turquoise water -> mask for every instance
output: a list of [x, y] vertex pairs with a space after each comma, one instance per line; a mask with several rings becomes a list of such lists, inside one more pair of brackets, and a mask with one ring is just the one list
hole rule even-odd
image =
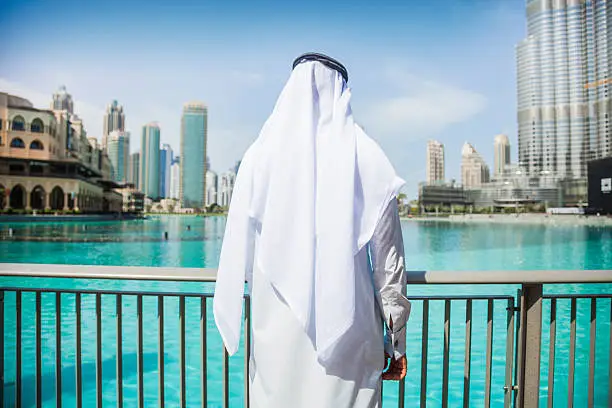
[[[14, 229], [15, 241], [0, 240], [0, 261], [5, 262], [23, 262], [98, 265], [216, 267], [224, 228], [224, 218], [162, 217], [143, 221], [92, 223], [87, 225], [74, 223], [50, 224], [0, 224], [0, 236], [6, 236], [9, 227]], [[503, 225], [454, 225], [439, 223], [403, 222], [403, 230], [407, 267], [414, 270], [612, 269], [612, 230], [603, 228]], [[211, 284], [32, 279], [22, 280], [3, 278], [0, 283], [4, 287], [34, 287], [212, 293], [215, 287]], [[430, 304], [427, 396], [431, 406], [441, 406], [444, 302], [433, 300]], [[186, 301], [186, 380], [188, 406], [200, 406], [200, 387], [199, 298]], [[595, 387], [595, 406], [608, 407], [608, 371], [610, 351], [610, 300], [598, 300], [597, 305]], [[483, 406], [485, 365], [486, 301], [473, 301], [470, 406]], [[460, 406], [463, 396], [465, 300], [452, 303], [449, 386], [450, 406]], [[42, 294], [43, 406], [55, 406], [55, 298], [53, 294]], [[116, 390], [115, 365], [115, 296], [102, 296], [103, 406], [115, 406]], [[165, 300], [165, 398], [167, 406], [175, 406], [178, 400], [178, 299], [170, 297]], [[157, 406], [157, 299], [144, 297], [144, 384], [146, 406]], [[74, 295], [67, 294], [62, 296], [62, 394], [64, 406], [75, 406]], [[84, 406], [93, 406], [95, 401], [95, 298], [91, 295], [82, 295], [82, 346]], [[134, 406], [136, 395], [136, 297], [123, 296], [123, 334], [124, 400], [126, 406]], [[560, 300], [557, 305], [557, 327], [555, 369], [555, 407], [567, 407], [570, 301]], [[587, 406], [590, 301], [581, 299], [578, 303], [575, 395], [575, 407]], [[415, 300], [408, 328], [408, 374], [406, 382], [406, 406], [417, 405], [420, 383], [422, 303]], [[506, 301], [495, 301], [492, 391], [492, 406], [503, 406], [506, 340]], [[35, 311], [34, 294], [24, 293], [22, 344], [25, 406], [33, 406]], [[221, 406], [221, 375], [222, 345], [212, 319], [210, 299], [207, 306], [208, 406]], [[5, 402], [11, 407], [15, 373], [15, 294], [7, 291], [5, 302]], [[410, 285], [409, 296], [451, 294], [516, 295], [517, 285], [472, 285], [434, 286]], [[230, 384], [231, 406], [241, 406], [243, 395], [243, 356], [242, 351], [230, 360]], [[541, 405], [547, 401], [549, 301], [544, 304], [541, 392]], [[545, 293], [612, 293], [612, 285], [546, 285]], [[397, 396], [397, 383], [385, 383], [384, 401], [392, 404]], [[169, 241], [162, 239], [165, 231], [169, 232]]]

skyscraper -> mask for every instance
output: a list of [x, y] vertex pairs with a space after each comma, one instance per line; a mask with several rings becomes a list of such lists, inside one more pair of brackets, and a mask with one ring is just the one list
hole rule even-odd
[[111, 176], [112, 180], [118, 183], [127, 183], [128, 181], [130, 150], [130, 137], [129, 132], [117, 131], [113, 131], [108, 135], [107, 144], [107, 151], [109, 159], [112, 165], [112, 172]]
[[490, 173], [489, 168], [484, 160], [471, 144], [466, 142], [462, 149], [462, 158], [461, 171], [463, 187], [467, 189], [481, 187], [483, 183], [488, 183], [490, 180]]
[[180, 157], [176, 156], [171, 166], [170, 175], [170, 191], [169, 198], [176, 199], [180, 199]]
[[146, 196], [152, 199], [158, 199], [160, 195], [159, 192], [159, 181], [160, 169], [159, 161], [160, 155], [159, 151], [160, 143], [160, 129], [157, 123], [153, 122], [144, 126], [142, 132], [140, 167], [140, 173], [139, 175], [141, 190]]
[[206, 189], [207, 187], [206, 196], [206, 205], [207, 207], [211, 205], [219, 202], [217, 193], [218, 183], [218, 177], [216, 173], [209, 169], [206, 173]]
[[435, 184], [439, 182], [443, 182], [445, 179], [444, 147], [442, 143], [434, 140], [429, 140], [427, 146], [426, 169], [426, 180], [427, 184]]
[[589, 159], [608, 156], [612, 153], [612, 141], [608, 125], [612, 107], [609, 93], [612, 57], [608, 37], [612, 23], [612, 9], [609, 1], [593, 0], [526, 0], [527, 37], [517, 45], [517, 79], [519, 147], [519, 164], [530, 175], [539, 175], [544, 172], [566, 179], [586, 177], [586, 164]]
[[116, 130], [121, 131], [125, 131], [125, 115], [123, 111], [123, 107], [115, 100], [113, 100], [112, 103], [107, 106], [105, 115], [104, 116], [103, 124], [102, 147], [105, 148], [107, 147], [107, 143], [108, 137], [111, 132]]
[[494, 143], [494, 175], [497, 177], [503, 175], [505, 170], [511, 161], [510, 148], [510, 143], [507, 135], [502, 134], [495, 136]]
[[140, 170], [140, 152], [137, 152], [130, 155], [130, 160], [128, 174], [128, 182], [134, 185], [136, 189], [141, 189], [139, 181], [140, 180], [139, 176]]
[[180, 199], [183, 207], [190, 208], [203, 208], [205, 205], [206, 181], [207, 110], [207, 108], [204, 104], [197, 102], [192, 102], [184, 104], [181, 122], [181, 156]]
[[162, 144], [160, 151], [160, 197], [166, 198], [170, 196], [170, 187], [171, 167], [173, 160], [173, 150], [169, 144]]
[[218, 182], [218, 203], [220, 206], [229, 207], [232, 197], [236, 174], [231, 170], [221, 175]]
[[73, 114], [73, 102], [72, 97], [67, 91], [65, 86], [61, 86], [56, 93], [53, 94], [52, 110], [57, 111], [66, 111], [71, 114]]

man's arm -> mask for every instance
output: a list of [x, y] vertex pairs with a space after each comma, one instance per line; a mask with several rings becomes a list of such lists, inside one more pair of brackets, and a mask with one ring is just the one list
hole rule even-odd
[[[402, 379], [405, 374], [406, 325], [410, 312], [410, 303], [406, 297], [406, 278], [404, 260], [404, 247], [397, 205], [397, 201], [393, 199], [388, 205], [378, 225], [370, 242], [370, 252], [373, 269], [373, 280], [376, 297], [387, 328], [387, 336], [386, 353], [392, 355], [392, 362], [387, 374], [398, 371], [403, 372]], [[390, 379], [397, 379], [395, 375], [385, 375]]]

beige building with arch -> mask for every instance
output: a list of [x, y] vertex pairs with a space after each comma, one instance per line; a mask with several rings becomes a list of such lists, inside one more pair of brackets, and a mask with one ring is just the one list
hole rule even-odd
[[82, 122], [78, 117], [65, 110], [55, 111], [35, 108], [27, 99], [0, 92], [0, 210], [77, 210], [81, 212], [97, 212], [108, 211], [115, 207], [115, 193], [102, 181], [110, 179], [110, 162], [106, 154], [99, 146], [95, 138], [88, 138]]

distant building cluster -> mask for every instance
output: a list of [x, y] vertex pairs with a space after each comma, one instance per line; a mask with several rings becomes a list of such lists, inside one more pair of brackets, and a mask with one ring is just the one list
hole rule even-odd
[[89, 137], [82, 121], [75, 113], [71, 95], [63, 87], [53, 96], [50, 109], [35, 108], [30, 101], [15, 95], [0, 92], [0, 210], [8, 212], [16, 211], [61, 212], [71, 211], [88, 213], [121, 211], [122, 195], [114, 190], [115, 185], [112, 181], [113, 166], [106, 150], [101, 147], [95, 137]]
[[36, 109], [27, 99], [0, 92], [0, 210], [23, 211], [133, 212], [153, 208], [185, 213], [205, 211], [212, 206], [229, 207], [238, 165], [219, 177], [211, 170], [207, 150], [208, 108], [201, 102], [191, 102], [184, 105], [181, 121], [180, 138], [181, 157], [177, 156], [169, 144], [161, 143], [162, 130], [157, 122], [150, 122], [142, 127], [137, 152], [131, 153], [131, 133], [126, 130], [126, 115], [123, 107], [115, 100], [108, 105], [104, 114], [101, 142], [88, 134], [82, 121], [74, 111], [74, 102], [64, 85], [52, 96], [51, 109]]
[[444, 177], [444, 147], [439, 141], [430, 141], [427, 146], [426, 181], [419, 186], [419, 201], [422, 207], [449, 207], [458, 206], [499, 210], [509, 207], [546, 207], [555, 206], [586, 207], [593, 191], [599, 191], [600, 186], [590, 186], [587, 178], [590, 168], [601, 172], [600, 167], [590, 165], [592, 161], [612, 157], [612, 134], [609, 126], [612, 115], [612, 56], [609, 45], [609, 27], [612, 20], [609, 4], [604, 1], [553, 2], [545, 0], [526, 0], [527, 37], [516, 46], [517, 82], [518, 164], [511, 163], [510, 141], [507, 135], [497, 135], [494, 139], [494, 161], [492, 174], [483, 158], [469, 142], [463, 146], [461, 161], [461, 183], [447, 182]]

